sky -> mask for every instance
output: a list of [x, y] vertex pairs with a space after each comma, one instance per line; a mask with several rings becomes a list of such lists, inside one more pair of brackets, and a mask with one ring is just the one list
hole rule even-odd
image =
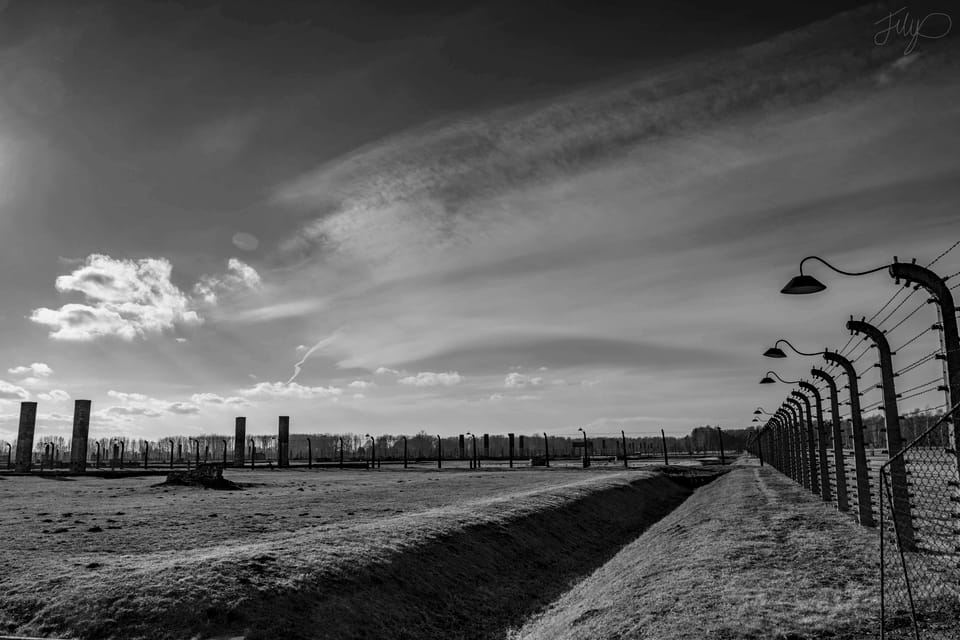
[[[929, 15], [916, 42], [885, 27], [897, 6], [854, 2], [736, 3], [585, 3], [437, 2], [411, 6], [356, 1], [313, 3], [10, 0], [0, 3], [0, 293], [0, 440], [14, 439], [21, 401], [39, 402], [37, 435], [69, 435], [74, 399], [92, 399], [91, 435], [146, 437], [231, 432], [234, 416], [245, 415], [250, 433], [273, 433], [279, 415], [290, 415], [292, 432], [416, 433], [509, 432], [683, 434], [702, 424], [745, 427], [757, 405], [775, 409], [790, 387], [756, 385], [769, 368], [789, 380], [807, 376], [814, 359], [764, 360], [761, 352], [780, 337], [806, 350], [844, 347], [850, 315], [870, 317], [898, 289], [885, 273], [850, 279], [808, 262], [829, 289], [813, 297], [778, 294], [805, 255], [820, 255], [845, 270], [867, 269], [899, 259], [927, 264], [960, 239], [960, 57], [949, 11], [910, 4], [913, 20]], [[890, 331], [890, 343], [904, 342], [937, 320], [930, 305]], [[897, 354], [895, 364], [909, 364], [939, 345], [933, 330]], [[901, 377], [902, 389], [937, 377], [940, 364], [932, 360]], [[941, 405], [942, 393], [903, 399], [901, 411]], [[960, 270], [959, 248], [933, 265], [944, 276]], [[923, 298], [917, 293], [885, 325], [891, 328]]]

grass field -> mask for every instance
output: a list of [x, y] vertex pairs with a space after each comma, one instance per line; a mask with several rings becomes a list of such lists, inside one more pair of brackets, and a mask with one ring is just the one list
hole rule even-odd
[[586, 638], [660, 639], [685, 638], [878, 638], [879, 601], [876, 530], [863, 529], [773, 469], [742, 466], [705, 487], [553, 604], [551, 608], [513, 633], [514, 638], [528, 640], [567, 640]]
[[89, 638], [286, 637], [493, 638], [526, 619], [676, 506], [690, 493], [660, 474], [642, 471], [564, 469], [499, 471], [230, 471], [226, 476], [244, 485], [244, 491], [223, 492], [157, 485], [162, 478], [47, 478], [16, 476], [0, 478], [0, 534], [4, 540], [0, 581], [0, 632]]

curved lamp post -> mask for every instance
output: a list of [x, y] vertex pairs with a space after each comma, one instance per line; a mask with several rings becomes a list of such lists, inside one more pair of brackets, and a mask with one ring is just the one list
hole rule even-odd
[[804, 381], [799, 381], [800, 388], [810, 394], [814, 399], [816, 411], [817, 427], [816, 433], [817, 437], [818, 463], [820, 474], [820, 486], [822, 499], [827, 502], [831, 501], [831, 495], [828, 464], [827, 460], [826, 443], [827, 437], [823, 417], [823, 404], [819, 389], [811, 383]]
[[915, 541], [907, 479], [906, 461], [904, 457], [897, 455], [903, 447], [892, 360], [892, 353], [887, 339], [883, 331], [863, 320], [855, 320], [851, 317], [846, 326], [851, 332], [863, 335], [870, 339], [877, 348], [879, 360], [878, 365], [881, 371], [881, 388], [883, 395], [883, 402], [888, 456], [890, 460], [890, 474], [893, 504], [901, 544], [908, 550], [915, 550]]
[[834, 461], [836, 480], [836, 494], [838, 510], [844, 512], [849, 510], [847, 491], [847, 484], [844, 458], [843, 453], [843, 434], [839, 411], [839, 400], [836, 382], [832, 376], [820, 369], [812, 368], [811, 375], [815, 378], [821, 379], [826, 383], [830, 393], [830, 406], [833, 441]]
[[[199, 454], [199, 442], [197, 439], [190, 437], [188, 440], [188, 447], [190, 442], [196, 442], [195, 449], [196, 453], [195, 458], [196, 465], [199, 466], [200, 461]], [[188, 470], [189, 468], [189, 455], [188, 457]]]
[[370, 438], [371, 442], [370, 464], [370, 468], [373, 469], [375, 464], [374, 456], [375, 454], [375, 440], [370, 434], [366, 434], [365, 437]]
[[[828, 350], [811, 352], [801, 351], [787, 340], [780, 339], [762, 354], [769, 358], [784, 358], [788, 357], [779, 347], [780, 343], [785, 344], [796, 353], [803, 356], [821, 356], [829, 362], [839, 365], [848, 376], [850, 387], [851, 414], [853, 422], [854, 458], [857, 480], [857, 493], [858, 509], [860, 523], [866, 526], [873, 526], [873, 516], [870, 510], [870, 490], [868, 482], [869, 472], [867, 465], [867, 456], [863, 441], [863, 425], [860, 413], [860, 394], [857, 382], [857, 374], [851, 362], [838, 353], [832, 353]], [[841, 511], [848, 511], [847, 485], [846, 472], [843, 459], [843, 434], [840, 421], [839, 402], [836, 383], [830, 375], [818, 369], [812, 369], [812, 375], [825, 381], [831, 392], [831, 411], [833, 418], [834, 463], [837, 476], [837, 508]]]
[[798, 460], [799, 481], [805, 488], [810, 489], [810, 481], [811, 471], [808, 460], [804, 454], [804, 423], [803, 406], [799, 399], [792, 396], [786, 397], [786, 402], [794, 413], [794, 438], [796, 452], [795, 456]]
[[[776, 346], [782, 342], [786, 344], [799, 355], [810, 356], [820, 355], [828, 362], [838, 365], [847, 375], [850, 400], [853, 437], [858, 509], [858, 519], [861, 525], [874, 527], [874, 519], [872, 514], [869, 481], [869, 469], [867, 464], [863, 434], [863, 429], [859, 398], [859, 390], [857, 373], [851, 361], [838, 353], [827, 350], [810, 353], [801, 351], [785, 340], [778, 340], [775, 345], [764, 353], [767, 357], [782, 358], [787, 356]], [[842, 484], [846, 490], [845, 472], [842, 479], [839, 474], [842, 469], [842, 447], [838, 447], [839, 414], [838, 410], [834, 420], [835, 461], [840, 456], [841, 464], [837, 466], [838, 475], [837, 480], [838, 487]], [[822, 372], [819, 376], [826, 381], [831, 388], [834, 400], [838, 405], [836, 386], [828, 375]], [[838, 488], [838, 509], [840, 489]]]
[[[807, 465], [809, 472], [808, 482], [807, 486], [814, 493], [821, 493], [820, 484], [817, 475], [817, 470], [818, 464], [816, 454], [816, 446], [814, 434], [811, 403], [808, 395], [800, 391], [792, 391], [791, 396], [799, 400], [805, 413], [806, 429], [802, 432], [805, 437], [808, 458]], [[802, 387], [802, 381], [797, 382]]]
[[471, 468], [479, 468], [479, 459], [477, 453], [477, 442], [476, 435], [471, 433], [470, 431], [465, 434], [472, 437], [473, 454], [471, 462]]
[[[956, 315], [957, 310], [951, 292], [944, 279], [929, 269], [916, 264], [915, 259], [910, 263], [900, 263], [895, 255], [893, 263], [863, 272], [853, 273], [840, 270], [817, 256], [810, 256], [803, 259], [800, 264], [800, 275], [791, 279], [781, 292], [787, 294], [809, 294], [824, 290], [827, 287], [811, 276], [802, 274], [803, 263], [808, 260], [815, 259], [838, 273], [854, 276], [864, 275], [885, 269], [898, 285], [902, 279], [905, 285], [918, 284], [926, 290], [939, 305], [944, 342], [944, 349], [949, 381], [947, 387], [949, 393], [948, 406], [953, 406], [960, 398], [960, 336], [958, 330]], [[958, 471], [960, 469], [960, 432], [956, 419], [951, 418], [953, 449], [957, 456]]]

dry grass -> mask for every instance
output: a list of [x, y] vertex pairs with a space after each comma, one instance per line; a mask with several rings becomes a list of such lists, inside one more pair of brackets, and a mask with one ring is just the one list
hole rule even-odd
[[9, 477], [0, 483], [3, 571], [0, 575], [0, 633], [72, 635], [87, 638], [287, 637], [304, 638], [496, 638], [556, 597], [681, 502], [688, 491], [652, 472], [584, 472], [580, 470], [532, 470], [508, 472], [237, 472], [232, 479], [256, 484], [242, 492], [216, 492], [180, 487], [154, 487], [155, 479], [110, 480], [86, 478], [69, 481]]
[[860, 527], [772, 469], [742, 466], [705, 487], [556, 602], [550, 609], [511, 635], [525, 640], [683, 638], [873, 638], [879, 636], [878, 532]]

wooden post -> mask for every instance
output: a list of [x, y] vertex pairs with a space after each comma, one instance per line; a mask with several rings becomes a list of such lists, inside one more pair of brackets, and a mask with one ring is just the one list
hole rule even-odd
[[548, 438], [546, 432], [544, 432], [545, 446], [545, 466], [549, 468], [550, 464], [549, 459]]
[[440, 469], [442, 468], [442, 440], [439, 434], [437, 437], [438, 439], [437, 465], [437, 468]]
[[343, 439], [341, 436], [339, 439], [340, 445], [339, 468], [343, 470], [344, 460], [344, 444]]
[[407, 439], [406, 435], [402, 436], [403, 440], [403, 468], [406, 469], [408, 468]]
[[308, 448], [308, 469], [312, 469], [312, 444], [311, 440], [308, 436], [307, 438]]
[[725, 466], [725, 455], [723, 442], [722, 435], [722, 430], [720, 426], [717, 426], [721, 460], [721, 464]]
[[669, 460], [668, 456], [666, 439], [664, 430], [661, 428], [662, 444], [663, 448], [664, 464], [669, 466]]
[[509, 449], [509, 467], [513, 469], [514, 457], [514, 437], [515, 437], [513, 433], [508, 433]]

